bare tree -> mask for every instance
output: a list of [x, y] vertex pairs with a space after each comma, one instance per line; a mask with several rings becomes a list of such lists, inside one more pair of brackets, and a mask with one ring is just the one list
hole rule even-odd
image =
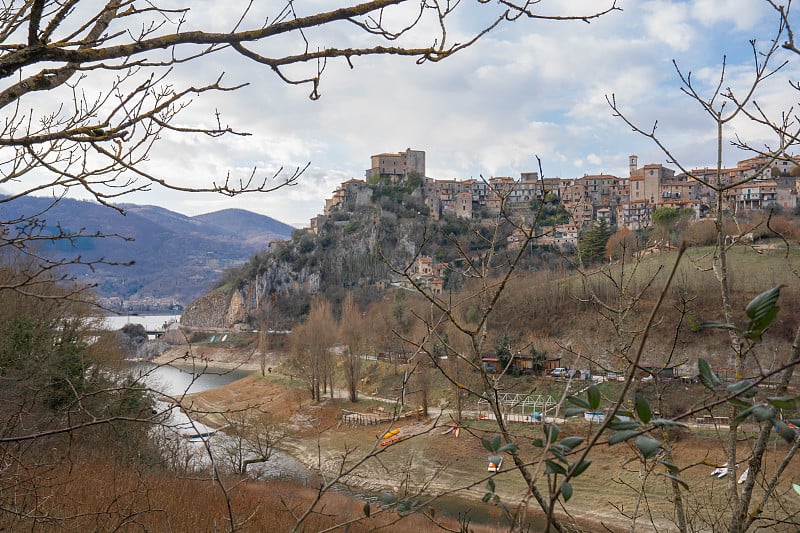
[[306, 321], [294, 329], [291, 335], [290, 342], [292, 356], [290, 362], [292, 366], [308, 384], [313, 401], [321, 401], [322, 395], [330, 389], [331, 398], [333, 394], [333, 375], [334, 366], [331, 351], [336, 331], [336, 322], [333, 315], [330, 303], [323, 297], [319, 296], [312, 302], [312, 308]]
[[[797, 147], [799, 129], [791, 109], [772, 115], [756, 101], [759, 90], [769, 78], [776, 76], [787, 63], [778, 57], [781, 46], [796, 54], [791, 28], [790, 3], [783, 7], [768, 1], [779, 15], [775, 37], [763, 46], [751, 40], [754, 62], [751, 81], [743, 91], [735, 91], [727, 86], [725, 62], [715, 86], [706, 94], [696, 86], [691, 76], [674, 64], [682, 85], [681, 90], [703, 110], [716, 134], [715, 172], [712, 180], [707, 180], [681, 164], [681, 158], [664, 143], [656, 128], [641, 128], [629, 119], [613, 96], [608, 100], [615, 114], [636, 131], [653, 141], [671, 162], [676, 165], [689, 177], [712, 191], [716, 244], [711, 264], [719, 286], [722, 322], [714, 325], [728, 332], [737, 381], [726, 388], [730, 406], [730, 425], [724, 445], [728, 464], [736, 472], [734, 465], [746, 462], [747, 468], [741, 476], [741, 487], [737, 482], [741, 475], [731, 475], [727, 480], [728, 509], [723, 515], [728, 531], [746, 531], [762, 520], [770, 521], [776, 517], [762, 517], [762, 511], [769, 500], [779, 498], [776, 489], [784, 471], [782, 465], [770, 474], [767, 483], [759, 480], [767, 475], [765, 463], [769, 440], [776, 430], [792, 443], [781, 464], [790, 462], [797, 450], [797, 436], [787, 431], [780, 417], [780, 408], [788, 405], [761, 396], [757, 386], [768, 375], [780, 372], [781, 378], [775, 397], [784, 396], [798, 362], [797, 339], [775, 368], [766, 368], [759, 364], [762, 335], [778, 311], [775, 304], [781, 287], [766, 290], [745, 309], [750, 324], [744, 326], [738, 323], [731, 295], [730, 253], [733, 248], [742, 245], [739, 237], [753, 229], [739, 223], [736, 206], [729, 204], [737, 189], [750, 182], [757, 182], [771, 176], [771, 169], [777, 161], [790, 159], [790, 150]], [[732, 179], [724, 172], [723, 147], [729, 138], [731, 146], [759, 159], [759, 167], [749, 175]], [[773, 146], [756, 146], [736, 134], [729, 136], [728, 130], [739, 118], [774, 132], [776, 140]], [[753, 416], [760, 427], [755, 442], [743, 449], [739, 433], [740, 425]], [[713, 391], [720, 383], [707, 364], [701, 361], [700, 374], [705, 384]], [[739, 230], [732, 237], [727, 227], [726, 213], [732, 213]], [[686, 515], [679, 513], [679, 530], [687, 531]], [[757, 485], [760, 485], [761, 496], [754, 501]]]
[[259, 408], [255, 406], [249, 409], [226, 415], [227, 423], [221, 443], [218, 438], [214, 448], [220, 456], [220, 460], [229, 466], [232, 471], [240, 475], [249, 475], [248, 466], [267, 462], [273, 454], [275, 448], [286, 436], [285, 425], [275, 423], [268, 413], [260, 412]]
[[[528, 3], [502, 2], [477, 6], [483, 19], [474, 33], [454, 40], [448, 28], [467, 6], [437, 2], [414, 5], [406, 0], [375, 0], [313, 13], [300, 13], [291, 1], [272, 8], [266, 16], [255, 12], [256, 4], [245, 2], [243, 8], [218, 7], [213, 15], [230, 20], [214, 25], [228, 29], [210, 32], [202, 27], [210, 21], [195, 21], [189, 7], [111, 0], [100, 3], [75, 0], [38, 0], [4, 5], [0, 10], [0, 105], [5, 114], [0, 140], [4, 156], [0, 161], [0, 184], [12, 191], [0, 200], [4, 204], [34, 193], [53, 195], [56, 200], [69, 191], [78, 189], [103, 204], [124, 211], [113, 203], [131, 192], [160, 187], [187, 192], [214, 192], [230, 196], [244, 192], [270, 192], [296, 182], [304, 169], [300, 168], [263, 175], [257, 168], [244, 175], [219, 176], [206, 185], [191, 186], [156, 171], [147, 162], [158, 140], [176, 135], [201, 135], [213, 137], [249, 135], [227, 124], [219, 111], [200, 124], [180, 118], [193, 99], [240, 89], [245, 83], [226, 84], [221, 73], [188, 85], [176, 80], [175, 70], [186, 64], [200, 64], [205, 57], [223, 55], [230, 61], [241, 60], [272, 71], [280, 82], [309, 87], [312, 100], [320, 97], [320, 84], [329, 61], [341, 60], [353, 67], [356, 58], [375, 55], [412, 57], [419, 63], [440, 61], [467, 48], [490, 31], [518, 19], [590, 21], [617, 9], [613, 0], [599, 10], [569, 16], [537, 9]], [[64, 229], [54, 235], [43, 232], [42, 213], [30, 213], [15, 225], [8, 221], [0, 245], [29, 250], [32, 243], [45, 238], [73, 239], [94, 234]], [[347, 28], [364, 36], [359, 45], [335, 38], [349, 33], [335, 30]], [[43, 271], [64, 260], [44, 261]]]
[[[225, 61], [243, 60], [272, 71], [279, 82], [308, 87], [311, 99], [320, 98], [320, 84], [329, 61], [340, 60], [352, 67], [357, 58], [375, 55], [413, 57], [418, 63], [439, 61], [472, 46], [481, 37], [503, 25], [522, 19], [591, 21], [618, 8], [613, 0], [585, 13], [562, 15], [557, 1], [548, 13], [540, 2], [454, 3], [375, 0], [313, 13], [298, 13], [294, 1], [280, 5], [267, 17], [252, 16], [253, 1], [236, 11], [220, 3], [214, 14], [231, 17], [223, 31], [209, 31], [193, 21], [188, 7], [173, 7], [153, 2], [110, 0], [101, 3], [75, 0], [34, 0], [0, 6], [0, 107], [5, 115], [0, 131], [0, 186], [9, 191], [0, 205], [34, 194], [51, 194], [54, 202], [76, 191], [122, 213], [125, 209], [115, 204], [130, 193], [161, 187], [182, 192], [212, 192], [230, 196], [247, 192], [271, 192], [297, 182], [305, 167], [265, 174], [257, 168], [240, 175], [222, 175], [204, 185], [191, 186], [156, 171], [158, 164], [147, 164], [158, 141], [180, 135], [218, 137], [249, 135], [228, 124], [220, 111], [199, 123], [185, 117], [192, 100], [239, 89], [244, 83], [227, 83], [222, 73], [184, 83], [175, 74], [184, 65], [200, 65], [204, 57], [225, 55]], [[36, 474], [30, 467], [45, 456], [27, 456], [26, 442], [42, 449], [61, 436], [67, 447], [80, 436], [92, 437], [94, 428], [120, 429], [120, 423], [147, 426], [164, 420], [153, 415], [146, 401], [137, 401], [146, 389], [136, 382], [96, 390], [106, 374], [88, 358], [82, 359], [89, 332], [73, 308], [54, 318], [43, 312], [34, 318], [51, 318], [44, 329], [28, 324], [2, 341], [8, 343], [1, 378], [15, 387], [2, 387], [4, 408], [0, 438], [4, 463], [0, 480], [16, 484], [5, 461], [14, 462], [14, 471]], [[0, 281], [5, 308], [8, 293], [37, 296], [37, 302], [58, 302], [43, 311], [63, 310], [62, 302], [88, 299], [79, 287], [58, 285], [68, 278], [57, 268], [66, 264], [94, 264], [81, 258], [50, 258], [41, 253], [38, 244], [56, 239], [70, 241], [82, 237], [110, 237], [80, 230], [46, 231], [45, 211], [0, 220], [0, 250], [20, 252], [33, 260]], [[321, 400], [321, 387], [333, 389], [333, 366], [329, 351], [333, 322], [329, 307], [321, 301], [308, 320], [316, 326], [294, 332], [296, 367], [308, 379], [313, 399]], [[20, 388], [28, 384], [14, 366], [32, 354], [69, 355], [70, 365], [48, 368], [47, 383], [36, 383], [35, 394], [24, 394]], [[472, 34], [453, 39], [452, 20], [469, 8], [478, 10], [480, 21]], [[34, 478], [28, 479], [34, 506], [19, 513], [25, 528], [35, 527], [40, 518]], [[44, 397], [67, 410], [32, 417]], [[334, 41], [336, 35], [352, 34], [341, 29], [359, 32], [361, 45], [353, 48], [350, 41]], [[227, 498], [231, 531], [239, 527]], [[18, 510], [17, 502], [3, 501], [3, 511]]]
[[279, 327], [278, 313], [272, 300], [268, 299], [260, 305], [256, 314], [256, 322], [258, 325], [258, 344], [257, 348], [259, 355], [259, 364], [262, 376], [266, 375], [268, 367], [267, 365], [269, 352], [274, 349], [275, 339]]
[[361, 375], [361, 363], [366, 345], [366, 323], [351, 293], [348, 293], [342, 304], [341, 317], [339, 326], [340, 330], [340, 338], [342, 345], [342, 357], [344, 376], [349, 398], [352, 403], [358, 401], [358, 391]]

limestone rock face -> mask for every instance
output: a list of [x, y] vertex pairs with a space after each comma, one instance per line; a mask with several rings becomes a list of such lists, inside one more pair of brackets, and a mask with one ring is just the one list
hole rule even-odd
[[[393, 268], [401, 271], [414, 260], [417, 252], [417, 243], [423, 239], [424, 218], [400, 218], [392, 212], [373, 212], [363, 216], [337, 221], [330, 220], [323, 224], [319, 234], [297, 232], [292, 241], [286, 241], [253, 258], [243, 267], [239, 278], [232, 281], [224, 288], [218, 288], [195, 301], [187, 307], [181, 319], [181, 324], [188, 327], [239, 329], [256, 326], [248, 323], [267, 300], [282, 299], [293, 302], [309, 301], [309, 297], [332, 289], [339, 290], [343, 287], [386, 287], [394, 278]], [[362, 202], [368, 203], [369, 198], [366, 192]]]
[[219, 290], [215, 290], [199, 298], [186, 307], [180, 321], [182, 325], [193, 327], [221, 327], [225, 324], [229, 305], [232, 295], [232, 291], [228, 292]]
[[246, 322], [248, 313], [245, 304], [244, 298], [240, 291], [233, 291], [229, 300], [224, 320], [224, 327], [231, 328], [238, 324], [242, 324]]

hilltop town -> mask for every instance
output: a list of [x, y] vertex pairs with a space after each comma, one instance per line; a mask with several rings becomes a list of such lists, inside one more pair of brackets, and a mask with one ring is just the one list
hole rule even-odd
[[[532, 271], [580, 262], [588, 265], [608, 257], [606, 246], [614, 230], [646, 231], [657, 226], [660, 212], [672, 211], [693, 220], [692, 245], [709, 244], [704, 228], [719, 210], [745, 217], [779, 210], [790, 216], [796, 211], [800, 158], [753, 157], [718, 172], [710, 167], [679, 173], [658, 163], [639, 166], [637, 155], [630, 156], [628, 177], [601, 174], [565, 179], [540, 177], [538, 172], [521, 172], [519, 178], [500, 176], [484, 179], [437, 179], [426, 176], [426, 152], [408, 149], [404, 152], [373, 154], [363, 179], [354, 178], [341, 183], [325, 202], [324, 213], [312, 219], [309, 228], [295, 230], [290, 241], [272, 241], [268, 250], [251, 258], [247, 265], [226, 271], [217, 286], [229, 289], [221, 302], [211, 301], [219, 295], [215, 292], [191, 304], [183, 315], [183, 324], [201, 326], [249, 327], [263, 298], [277, 299], [283, 316], [298, 318], [306, 314], [312, 294], [323, 294], [337, 302], [345, 288], [359, 288], [359, 302], [365, 305], [391, 286], [411, 289], [403, 272], [433, 296], [456, 289], [461, 277], [448, 275], [460, 260], [477, 260], [490, 244], [477, 233], [500, 219], [508, 220], [490, 247], [502, 246], [509, 252], [528, 242], [533, 245], [523, 260], [523, 268]], [[637, 243], [642, 253], [670, 248], [669, 238], [663, 235]], [[745, 241], [759, 237], [748, 230], [740, 237]], [[602, 230], [602, 237], [593, 238], [594, 230]], [[424, 231], [437, 238], [423, 238]], [[455, 247], [453, 238], [463, 242]]]
[[550, 198], [557, 199], [569, 214], [569, 220], [543, 230], [537, 244], [576, 245], [580, 230], [595, 222], [604, 221], [619, 228], [636, 230], [650, 228], [654, 211], [659, 208], [690, 209], [698, 220], [711, 216], [717, 211], [715, 187], [733, 185], [723, 193], [724, 208], [733, 213], [772, 208], [793, 211], [797, 206], [797, 194], [800, 177], [800, 158], [788, 156], [774, 157], [763, 155], [739, 161], [735, 167], [720, 169], [705, 167], [679, 173], [660, 164], [639, 165], [638, 155], [629, 156], [629, 176], [623, 177], [606, 174], [585, 175], [577, 178], [540, 178], [538, 171], [521, 172], [518, 179], [506, 176], [498, 176], [485, 179], [437, 179], [426, 176], [426, 152], [408, 149], [403, 152], [371, 155], [371, 167], [366, 170], [364, 179], [351, 179], [342, 183], [325, 202], [324, 214], [311, 219], [310, 229], [315, 232], [334, 213], [349, 203], [356, 206], [370, 204], [373, 186], [383, 183], [404, 183], [416, 188], [428, 209], [426, 215], [432, 219], [451, 216], [469, 219], [497, 216], [501, 209], [523, 215], [541, 201]]

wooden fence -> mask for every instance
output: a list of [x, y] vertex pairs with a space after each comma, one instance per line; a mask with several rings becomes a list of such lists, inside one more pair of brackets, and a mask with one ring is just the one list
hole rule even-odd
[[383, 424], [402, 419], [420, 415], [422, 410], [411, 410], [396, 415], [389, 412], [360, 412], [350, 411], [342, 409], [339, 416], [340, 422], [348, 425], [352, 427], [370, 425]]

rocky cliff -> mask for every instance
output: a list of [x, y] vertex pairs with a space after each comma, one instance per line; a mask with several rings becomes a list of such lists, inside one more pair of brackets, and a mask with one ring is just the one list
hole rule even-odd
[[245, 328], [255, 324], [259, 310], [268, 302], [274, 303], [283, 315], [303, 315], [313, 294], [323, 294], [335, 301], [343, 291], [358, 288], [373, 294], [398, 276], [393, 273], [393, 268], [403, 270], [414, 258], [427, 220], [419, 216], [402, 218], [391, 212], [382, 212], [376, 209], [361, 209], [356, 213], [351, 213], [346, 217], [330, 218], [315, 234], [309, 231], [296, 231], [291, 241], [277, 244], [273, 249], [254, 256], [245, 267], [227, 273], [221, 286], [188, 305], [180, 321], [184, 326], [200, 327]]

